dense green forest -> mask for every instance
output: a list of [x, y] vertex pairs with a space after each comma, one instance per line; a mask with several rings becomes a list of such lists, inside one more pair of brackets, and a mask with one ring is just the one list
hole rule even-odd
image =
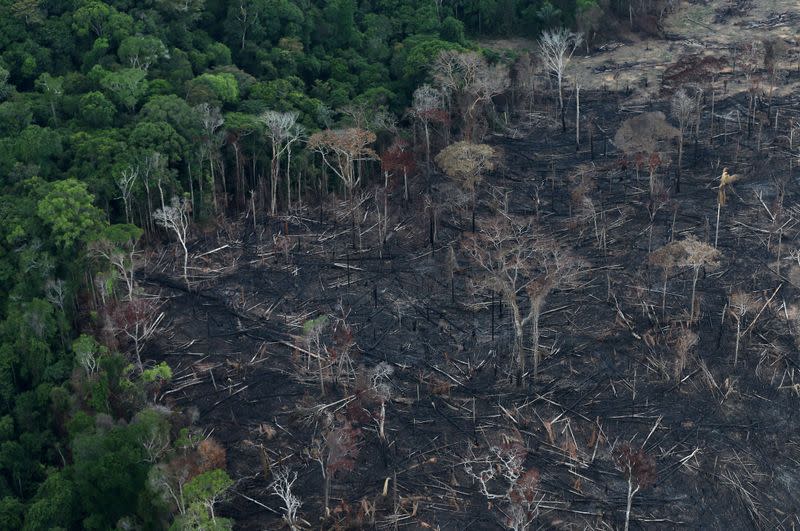
[[[0, 528], [7, 529], [225, 528], [232, 523], [213, 515], [214, 497], [231, 483], [224, 471], [224, 450], [193, 428], [192, 412], [173, 412], [154, 404], [154, 397], [171, 374], [167, 365], [151, 366], [120, 352], [142, 333], [125, 327], [149, 307], [131, 296], [134, 283], [129, 257], [133, 250], [167, 236], [152, 213], [172, 200], [196, 223], [255, 210], [263, 217], [297, 198], [331, 189], [335, 184], [309, 150], [296, 148], [293, 158], [267, 131], [269, 110], [296, 118], [294, 140], [331, 127], [360, 127], [377, 131], [379, 151], [403, 135], [414, 90], [429, 78], [428, 66], [443, 49], [478, 49], [481, 37], [533, 37], [550, 26], [581, 28], [590, 38], [613, 10], [627, 17], [628, 2], [581, 0], [263, 0], [107, 0], [0, 0], [0, 371]], [[283, 180], [269, 182], [272, 167], [289, 163]], [[489, 62], [511, 60], [486, 52]]]

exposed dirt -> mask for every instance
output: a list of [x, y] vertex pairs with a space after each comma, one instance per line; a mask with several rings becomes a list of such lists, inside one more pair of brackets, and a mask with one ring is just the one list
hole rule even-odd
[[[747, 93], [729, 89], [741, 76], [725, 68], [715, 80], [714, 139], [708, 99], [697, 142], [687, 144], [679, 194], [675, 189], [675, 163], [656, 172], [672, 195], [651, 201], [645, 168], [638, 173], [631, 162], [624, 166], [610, 141], [622, 120], [644, 110], [670, 110], [659, 98], [662, 87], [657, 73], [692, 48], [691, 38], [717, 51], [729, 43], [707, 36], [690, 19], [711, 25], [716, 14], [711, 5], [688, 4], [673, 16], [666, 32], [680, 32], [684, 40], [628, 45], [579, 61], [591, 73], [608, 63], [614, 70], [581, 93], [582, 113], [598, 125], [576, 153], [573, 128], [563, 134], [547, 105], [539, 101], [508, 133], [487, 139], [503, 153], [503, 164], [480, 186], [477, 224], [496, 213], [506, 191], [509, 212], [535, 218], [541, 229], [569, 245], [591, 265], [580, 286], [548, 297], [542, 324], [545, 357], [537, 380], [515, 381], [510, 313], [498, 300], [473, 297], [467, 286], [474, 269], [459, 251], [459, 240], [472, 229], [469, 214], [452, 206], [443, 177], [432, 176], [429, 195], [439, 213], [435, 241], [431, 244], [431, 211], [422, 200], [426, 180], [415, 179], [411, 203], [403, 206], [402, 191], [394, 189], [388, 243], [380, 246], [373, 199], [364, 199], [361, 229], [354, 232], [345, 202], [300, 209], [295, 216], [274, 220], [246, 219], [208, 234], [192, 250], [198, 287], [192, 294], [181, 289], [166, 258], [153, 265], [147, 275], [148, 288], [168, 296], [169, 329], [150, 348], [151, 358], [170, 362], [176, 378], [161, 399], [199, 409], [199, 422], [228, 448], [229, 471], [238, 483], [220, 513], [234, 517], [241, 529], [281, 529], [281, 501], [269, 491], [263, 456], [273, 466], [288, 465], [300, 475], [295, 490], [304, 503], [298, 513], [316, 528], [346, 527], [472, 529], [504, 528], [508, 506], [501, 500], [487, 502], [463, 464], [505, 438], [524, 442], [524, 468], [540, 471], [536, 528], [571, 529], [622, 527], [628, 485], [611, 454], [624, 441], [643, 448], [656, 462], [656, 483], [634, 496], [631, 523], [633, 529], [792, 529], [800, 525], [800, 443], [797, 439], [800, 404], [800, 371], [794, 303], [800, 291], [800, 261], [788, 257], [799, 247], [800, 177], [787, 134], [790, 122], [799, 119], [798, 92], [780, 90], [756, 105], [766, 116], [747, 131]], [[742, 176], [721, 211], [719, 233], [720, 267], [703, 269], [698, 284], [700, 315], [694, 323], [688, 314], [692, 270], [672, 271], [662, 314], [662, 271], [648, 264], [649, 252], [689, 234], [714, 244], [718, 178], [724, 165]], [[324, 397], [304, 351], [303, 324], [322, 314], [345, 318], [356, 346], [351, 352], [354, 370], [326, 383]], [[314, 447], [324, 434], [328, 413], [340, 425], [346, 416], [360, 427], [359, 452], [352, 469], [332, 477], [330, 517], [323, 519], [323, 478]], [[734, 366], [736, 325], [727, 309], [729, 293], [744, 290], [756, 301]], [[758, 33], [747, 24], [798, 8], [793, 1], [760, 2], [721, 28]], [[381, 361], [393, 368], [385, 405], [385, 439], [379, 436], [380, 403], [365, 383]], [[593, 176], [592, 212], [571, 202], [569, 178], [581, 168]], [[679, 371], [675, 342], [685, 328], [697, 334], [698, 342]], [[451, 285], [447, 263], [451, 245], [459, 262]], [[792, 88], [800, 76], [784, 64], [784, 82]], [[644, 75], [651, 77], [647, 87], [632, 84]], [[345, 340], [332, 338], [329, 346], [340, 349]]]

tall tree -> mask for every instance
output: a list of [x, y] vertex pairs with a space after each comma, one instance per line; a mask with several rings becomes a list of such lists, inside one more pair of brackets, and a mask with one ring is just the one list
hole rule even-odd
[[545, 67], [556, 79], [559, 102], [559, 108], [562, 125], [562, 131], [566, 132], [565, 110], [564, 108], [562, 80], [574, 53], [582, 41], [582, 35], [563, 28], [553, 30], [545, 30], [539, 40], [540, 56]]
[[297, 123], [299, 114], [295, 112], [279, 112], [270, 110], [261, 114], [259, 119], [265, 128], [265, 133], [271, 143], [270, 188], [270, 213], [274, 216], [277, 211], [277, 192], [280, 170], [280, 160], [284, 153], [288, 154], [286, 179], [287, 193], [287, 208], [291, 208], [291, 181], [290, 176], [291, 152], [292, 145], [300, 139], [304, 131], [303, 127]]

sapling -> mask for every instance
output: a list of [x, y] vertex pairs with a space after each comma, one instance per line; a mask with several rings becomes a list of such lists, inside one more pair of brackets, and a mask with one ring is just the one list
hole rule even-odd
[[633, 497], [643, 489], [649, 488], [655, 482], [656, 476], [656, 469], [655, 460], [650, 456], [646, 454], [642, 448], [635, 450], [630, 444], [626, 443], [615, 449], [613, 456], [616, 466], [623, 474], [627, 482], [627, 500], [624, 530], [628, 531]]

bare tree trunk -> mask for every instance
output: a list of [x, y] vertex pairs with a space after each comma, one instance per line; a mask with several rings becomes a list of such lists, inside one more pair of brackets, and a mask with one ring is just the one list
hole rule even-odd
[[630, 515], [632, 503], [633, 496], [639, 491], [638, 487], [634, 489], [633, 484], [632, 472], [629, 472], [628, 484], [627, 505], [626, 510], [624, 531], [628, 531], [629, 527]]
[[426, 177], [428, 177], [430, 172], [430, 141], [429, 128], [428, 121], [424, 119], [423, 124], [425, 136], [426, 154]]
[[286, 174], [287, 186], [287, 211], [291, 210], [291, 181], [290, 176], [291, 154], [291, 148], [289, 148], [287, 152], [287, 164], [286, 168], [287, 168]]
[[538, 375], [538, 370], [540, 358], [539, 357], [539, 341], [540, 337], [539, 324], [541, 309], [541, 302], [532, 299], [531, 303], [533, 306], [532, 311], [533, 311], [531, 320], [532, 324], [532, 334], [533, 356], [533, 364], [534, 362], [533, 375], [534, 379], [536, 379]]
[[331, 484], [330, 473], [325, 473], [324, 490], [324, 502], [325, 512], [326, 516], [330, 514], [329, 504], [330, 484]]
[[576, 151], [580, 150], [580, 86], [576, 83]]
[[695, 268], [692, 286], [691, 302], [690, 313], [690, 321], [694, 321], [694, 311], [696, 290], [696, 286], [699, 275], [700, 267], [696, 266]]

